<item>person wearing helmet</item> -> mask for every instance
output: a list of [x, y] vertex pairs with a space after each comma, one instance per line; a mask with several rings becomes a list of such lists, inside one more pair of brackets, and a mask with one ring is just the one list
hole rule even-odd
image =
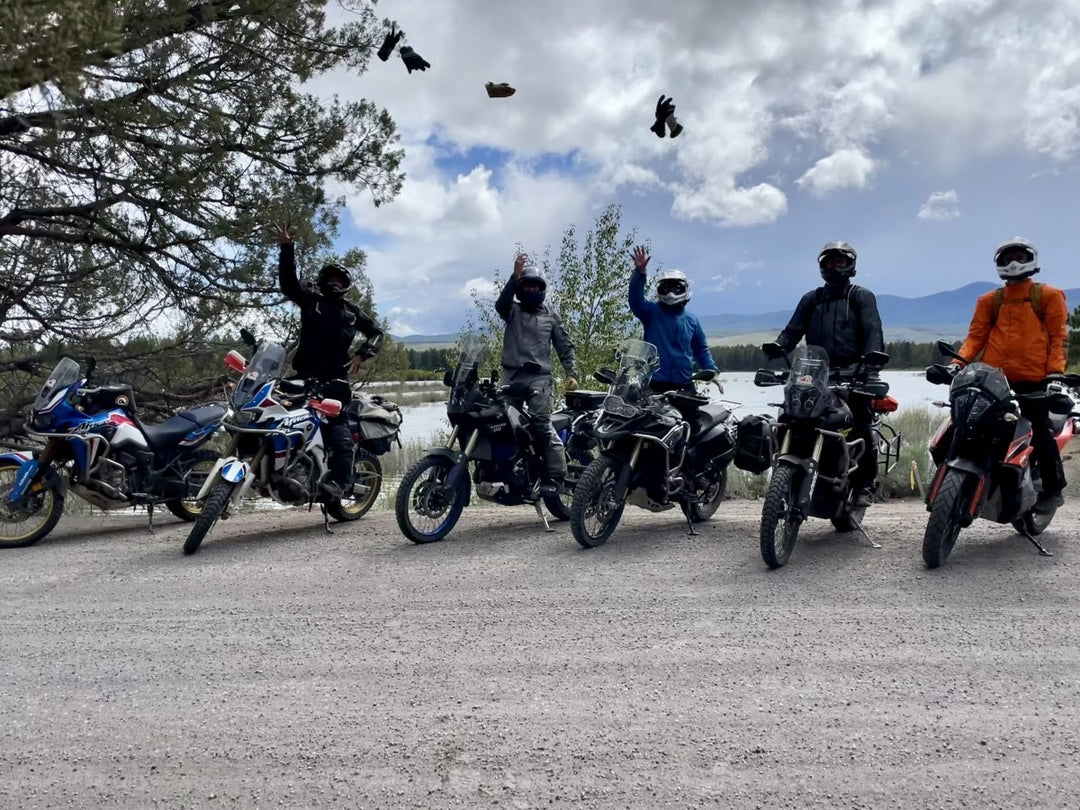
[[[869, 289], [851, 283], [856, 271], [857, 254], [853, 246], [844, 241], [831, 241], [823, 246], [817, 258], [819, 271], [824, 284], [803, 295], [786, 327], [782, 330], [776, 341], [785, 352], [791, 352], [804, 337], [808, 345], [818, 346], [826, 351], [831, 369], [855, 366], [867, 353], [884, 350], [883, 330], [875, 296]], [[850, 438], [863, 438], [865, 448], [852, 482], [855, 507], [868, 506], [872, 503], [878, 469], [878, 456], [876, 438], [872, 430], [874, 415], [869, 397], [853, 396], [847, 401], [854, 420]]]
[[[295, 375], [319, 383], [323, 396], [342, 400], [342, 413], [330, 419], [324, 431], [324, 437], [329, 453], [330, 476], [322, 485], [324, 497], [341, 500], [352, 479], [352, 440], [348, 426], [346, 408], [352, 396], [347, 377], [359, 370], [363, 362], [376, 354], [383, 334], [373, 319], [356, 305], [345, 299], [352, 286], [352, 277], [346, 269], [336, 264], [327, 264], [320, 269], [314, 289], [305, 288], [298, 279], [295, 258], [295, 246], [286, 226], [278, 225], [276, 234], [279, 245], [279, 282], [282, 293], [300, 307], [300, 337], [292, 362]], [[352, 343], [360, 332], [368, 339], [353, 352]]]
[[546, 494], [556, 494], [565, 487], [566, 465], [565, 448], [551, 423], [553, 403], [552, 350], [553, 345], [567, 377], [565, 385], [567, 391], [577, 389], [578, 375], [574, 346], [557, 313], [545, 306], [547, 284], [542, 272], [528, 263], [525, 254], [519, 254], [515, 260], [512, 273], [495, 304], [496, 311], [505, 322], [501, 361], [505, 382], [528, 392], [525, 402], [530, 415], [533, 432], [546, 466], [546, 477], [541, 486], [541, 491]]
[[656, 301], [648, 300], [645, 295], [647, 266], [650, 257], [643, 246], [637, 246], [633, 252], [634, 267], [629, 284], [628, 300], [631, 311], [643, 324], [645, 341], [656, 346], [660, 364], [652, 376], [650, 387], [655, 391], [694, 390], [693, 379], [695, 361], [700, 370], [716, 373], [717, 369], [700, 322], [696, 316], [685, 309], [691, 295], [689, 278], [680, 270], [674, 269], [662, 271], [655, 282]]
[[[1069, 313], [1063, 289], [1032, 281], [1040, 269], [1037, 248], [1023, 237], [1015, 237], [999, 245], [994, 254], [995, 269], [1005, 286], [985, 293], [978, 298], [966, 338], [958, 353], [968, 362], [975, 360], [1001, 368], [1014, 391], [1022, 395], [1044, 391], [1046, 376], [1065, 372]], [[1020, 399], [1021, 413], [1031, 422], [1033, 453], [1043, 487], [1033, 511], [1047, 515], [1063, 504], [1062, 491], [1066, 484], [1062, 462], [1047, 407], [1036, 399]], [[953, 360], [957, 368], [964, 364]]]

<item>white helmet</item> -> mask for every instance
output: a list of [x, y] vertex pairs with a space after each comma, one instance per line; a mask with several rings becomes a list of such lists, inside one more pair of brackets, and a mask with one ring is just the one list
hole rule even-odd
[[657, 298], [660, 303], [672, 306], [687, 303], [691, 297], [689, 278], [681, 270], [671, 269], [662, 272], [656, 281]]
[[994, 260], [998, 276], [1002, 279], [1008, 281], [1015, 281], [1028, 278], [1039, 272], [1038, 255], [1037, 250], [1031, 242], [1021, 237], [1014, 237], [998, 246], [994, 255]]

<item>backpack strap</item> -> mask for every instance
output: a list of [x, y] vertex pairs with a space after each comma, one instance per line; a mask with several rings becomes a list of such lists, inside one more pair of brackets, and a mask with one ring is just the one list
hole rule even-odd
[[[1045, 314], [1042, 301], [1042, 294], [1045, 283], [1035, 282], [1034, 281], [1029, 298], [1025, 300], [1031, 303], [1032, 308], [1040, 321], [1045, 325]], [[1000, 287], [994, 290], [994, 294], [990, 319], [990, 326], [993, 327], [996, 323], [1002, 306], [1004, 301], [1004, 288]]]

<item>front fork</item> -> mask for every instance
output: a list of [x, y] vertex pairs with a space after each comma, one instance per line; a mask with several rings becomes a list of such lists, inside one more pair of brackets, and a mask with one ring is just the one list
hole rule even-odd
[[38, 475], [42, 471], [50, 468], [55, 457], [56, 440], [50, 439], [37, 457], [30, 456], [21, 466], [12, 487], [7, 496], [7, 502], [12, 505], [20, 504], [30, 494], [40, 491], [45, 485], [45, 478]]

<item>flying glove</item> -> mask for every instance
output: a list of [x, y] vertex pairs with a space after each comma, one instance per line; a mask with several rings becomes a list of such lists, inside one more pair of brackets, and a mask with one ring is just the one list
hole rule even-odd
[[667, 117], [673, 113], [675, 108], [671, 98], [661, 95], [656, 105], [655, 118], [655, 123], [649, 129], [662, 139], [665, 135], [664, 123]]
[[377, 52], [377, 55], [380, 60], [386, 62], [401, 38], [404, 32], [399, 32], [395, 33], [395, 26], [392, 24], [391, 32], [387, 34], [382, 45]]
[[673, 139], [683, 132], [683, 127], [678, 122], [674, 115], [675, 107], [672, 97], [661, 95], [657, 103], [655, 114], [655, 123], [650, 128], [657, 136], [663, 138], [665, 134], [665, 127]]
[[496, 83], [488, 82], [484, 85], [489, 98], [504, 98], [512, 96], [517, 90], [507, 84], [509, 83]]
[[410, 74], [414, 70], [426, 71], [431, 65], [418, 54], [409, 46], [402, 46], [399, 51], [401, 57]]

